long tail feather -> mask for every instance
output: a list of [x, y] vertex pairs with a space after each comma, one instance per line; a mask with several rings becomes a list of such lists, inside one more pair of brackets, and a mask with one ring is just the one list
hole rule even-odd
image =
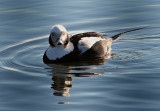
[[144, 28], [138, 28], [126, 31], [122, 32], [111, 37], [113, 41], [115, 41], [119, 38], [118, 37], [125, 33], [134, 31], [146, 28], [147, 27], [142, 27]]

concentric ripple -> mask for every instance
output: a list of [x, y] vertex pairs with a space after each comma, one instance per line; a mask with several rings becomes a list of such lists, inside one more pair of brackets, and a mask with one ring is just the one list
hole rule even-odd
[[25, 40], [20, 43], [13, 45], [10, 46], [6, 48], [1, 50], [0, 54], [1, 64], [1, 68], [8, 70], [10, 70], [25, 73], [34, 75], [37, 74], [41, 74], [42, 72], [43, 71], [39, 69], [44, 69], [44, 67], [42, 61], [42, 56], [45, 50], [45, 46], [46, 47], [44, 42], [47, 36], [43, 36], [41, 37], [37, 37], [34, 39]]
[[[44, 52], [48, 46], [47, 37], [48, 36], [43, 36], [41, 37], [37, 37], [33, 39], [31, 39], [25, 40], [21, 42], [7, 47], [7, 48], [0, 50], [1, 68], [8, 70], [29, 74], [36, 76], [37, 75], [46, 73], [46, 67], [43, 62], [42, 59]], [[116, 66], [112, 65], [113, 62], [107, 63], [107, 60], [103, 61], [99, 61], [101, 62], [94, 61], [86, 63], [82, 62], [78, 62], [72, 64], [70, 63], [64, 65], [58, 65], [58, 69], [54, 64], [53, 66], [51, 65], [49, 70], [53, 70], [52, 73], [57, 73], [57, 70], [59, 73], [59, 70], [63, 72], [61, 73], [78, 73], [76, 74], [83, 73], [81, 74], [89, 73], [93, 74], [94, 73], [96, 74], [103, 71], [102, 70], [106, 67], [108, 68], [110, 67], [111, 69], [115, 67]], [[116, 52], [119, 54], [113, 54], [113, 56], [112, 61], [113, 59], [116, 64], [118, 63], [115, 61], [128, 60], [126, 61], [133, 60], [139, 58], [140, 55], [141, 57], [141, 53], [133, 51], [125, 50], [127, 49], [123, 49], [119, 51]], [[66, 70], [67, 68], [67, 72]]]

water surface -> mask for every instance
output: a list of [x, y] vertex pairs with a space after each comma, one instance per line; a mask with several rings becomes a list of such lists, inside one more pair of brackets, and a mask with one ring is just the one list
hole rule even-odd
[[[160, 54], [160, 4], [160, 0], [123, 0], [119, 1], [107, 0], [80, 0], [82, 1], [72, 0], [68, 1], [64, 0], [56, 1], [48, 0], [44, 1], [32, 0], [23, 1], [19, 0], [1, 0], [0, 3], [0, 71], [0, 111], [107, 111], [160, 111], [160, 62], [159, 56]], [[146, 27], [145, 29], [125, 34], [120, 37], [118, 41], [114, 42], [112, 46], [112, 52], [114, 56], [110, 60], [98, 61], [47, 65], [43, 63], [42, 58], [44, 52], [48, 47], [48, 37], [51, 27], [56, 24], [61, 24], [65, 26], [69, 34], [73, 34], [81, 32], [92, 31], [100, 32], [109, 35], [104, 37], [109, 37], [120, 32], [140, 27]]]

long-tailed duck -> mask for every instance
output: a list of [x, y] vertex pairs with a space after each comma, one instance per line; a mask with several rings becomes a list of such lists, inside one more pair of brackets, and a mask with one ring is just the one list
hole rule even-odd
[[49, 47], [45, 52], [43, 58], [44, 63], [52, 63], [72, 61], [87, 60], [98, 60], [107, 59], [111, 57], [111, 45], [113, 41], [117, 40], [119, 36], [125, 33], [141, 29], [143, 28], [139, 28], [123, 32], [115, 35], [109, 38], [105, 38], [102, 34], [95, 32], [88, 32], [76, 34], [72, 36], [69, 36], [64, 26], [60, 25], [54, 25], [51, 29], [50, 35], [49, 38], [49, 42], [50, 46]]

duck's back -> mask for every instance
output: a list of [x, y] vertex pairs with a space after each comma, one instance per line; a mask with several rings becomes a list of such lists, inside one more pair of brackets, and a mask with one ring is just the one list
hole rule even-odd
[[101, 59], [110, 58], [106, 56], [110, 55], [112, 39], [110, 38], [106, 38], [102, 35], [100, 33], [94, 32], [85, 32], [87, 33], [83, 33], [77, 34], [72, 36], [70, 40], [72, 40], [70, 41], [74, 44], [75, 50], [76, 51], [78, 51], [79, 57], [80, 60], [98, 59]]
[[77, 45], [80, 40], [81, 39], [85, 37], [93, 37], [104, 38], [104, 36], [99, 33], [95, 32], [84, 32], [86, 33], [81, 33], [73, 35], [70, 39], [71, 42], [74, 43], [75, 46], [77, 46]]

